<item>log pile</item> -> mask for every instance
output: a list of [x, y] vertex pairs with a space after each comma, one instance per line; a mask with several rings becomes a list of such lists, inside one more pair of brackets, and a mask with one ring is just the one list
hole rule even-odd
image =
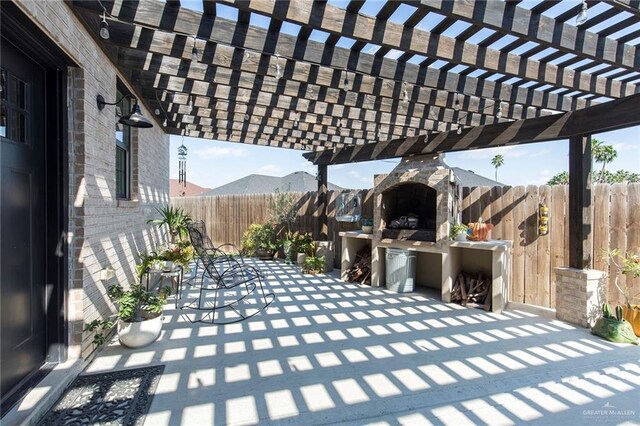
[[354, 260], [353, 266], [346, 271], [346, 277], [348, 282], [358, 282], [369, 285], [371, 281], [371, 248], [365, 248], [365, 249], [358, 251]]
[[451, 293], [451, 301], [459, 303], [463, 306], [470, 304], [478, 307], [482, 307], [485, 311], [491, 311], [492, 295], [492, 282], [490, 277], [486, 277], [481, 273], [471, 273], [461, 272], [455, 281]]

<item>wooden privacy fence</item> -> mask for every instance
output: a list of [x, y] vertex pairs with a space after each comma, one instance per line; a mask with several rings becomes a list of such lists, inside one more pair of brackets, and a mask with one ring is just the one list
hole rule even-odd
[[[490, 238], [513, 241], [512, 261], [509, 298], [513, 301], [555, 308], [555, 267], [568, 265], [569, 260], [568, 249], [569, 234], [568, 209], [568, 186], [544, 186], [532, 186], [463, 188], [462, 220], [464, 224], [480, 218], [495, 225]], [[594, 199], [593, 206], [593, 239], [592, 268], [609, 272], [609, 265], [602, 257], [602, 249], [618, 248], [622, 251], [640, 252], [640, 183], [629, 184], [598, 184], [593, 186]], [[538, 236], [538, 210], [541, 203], [549, 207], [549, 234]], [[609, 277], [606, 290], [608, 300], [618, 304], [623, 301], [614, 284], [613, 272]], [[631, 282], [635, 289], [640, 289], [640, 278]], [[622, 277], [619, 283], [624, 284], [626, 278]]]
[[[171, 199], [171, 205], [182, 208], [194, 218], [204, 220], [209, 234], [216, 244], [231, 243], [239, 247], [243, 232], [253, 223], [263, 223], [269, 219], [269, 206], [275, 196], [274, 194], [253, 194], [249, 195], [232, 195], [197, 197], [179, 197]], [[295, 206], [297, 212], [296, 219], [292, 226], [292, 230], [312, 233], [317, 240], [315, 233], [318, 215], [316, 210], [317, 192], [300, 192], [294, 194], [299, 199]], [[360, 229], [359, 223], [336, 222], [335, 218], [337, 197], [342, 191], [329, 191], [327, 212], [328, 220], [328, 239], [334, 242], [335, 252], [334, 267], [340, 267], [341, 239], [338, 234], [342, 231]], [[372, 199], [373, 191], [353, 191], [362, 193], [362, 217], [373, 217], [373, 203]]]
[[[493, 187], [463, 188], [462, 219], [465, 224], [480, 218], [495, 225], [491, 235], [493, 239], [513, 240], [513, 246], [509, 295], [512, 301], [554, 308], [555, 304], [555, 267], [568, 265], [568, 186], [517, 186], [513, 187]], [[608, 271], [609, 266], [601, 257], [601, 249], [612, 248], [640, 252], [640, 184], [598, 184], [593, 186], [594, 198], [593, 208], [594, 238], [593, 268]], [[269, 206], [274, 194], [257, 194], [199, 197], [171, 198], [171, 205], [184, 208], [193, 218], [204, 220], [209, 233], [217, 244], [231, 242], [239, 247], [243, 231], [252, 223], [262, 223], [269, 218]], [[296, 205], [297, 215], [293, 230], [312, 232], [316, 229], [317, 216], [316, 207], [317, 196], [315, 192], [295, 193], [299, 200]], [[334, 264], [338, 268], [341, 249], [340, 231], [358, 229], [360, 224], [335, 221], [336, 200], [340, 191], [329, 191], [328, 216], [329, 239], [334, 242], [336, 256]], [[549, 207], [549, 233], [544, 236], [538, 235], [538, 208], [541, 203]], [[361, 191], [363, 196], [363, 217], [373, 217], [373, 190]], [[622, 301], [611, 276], [607, 288], [607, 299], [617, 304]], [[640, 290], [640, 280], [636, 279], [631, 283]]]

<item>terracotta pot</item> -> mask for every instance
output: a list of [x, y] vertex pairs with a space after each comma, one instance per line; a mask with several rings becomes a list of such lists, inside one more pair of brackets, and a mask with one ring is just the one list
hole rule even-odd
[[626, 321], [630, 323], [634, 331], [635, 335], [640, 337], [640, 305], [634, 305], [630, 308], [625, 305], [622, 305], [623, 309], [623, 317]]
[[121, 320], [118, 320], [118, 333], [120, 342], [125, 346], [132, 348], [138, 348], [146, 346], [155, 341], [160, 335], [162, 327], [162, 314], [157, 314], [145, 313], [146, 319], [140, 322], [125, 322]]
[[492, 230], [493, 226], [494, 225], [482, 222], [476, 223], [469, 223], [468, 227], [472, 230], [472, 234], [468, 238], [469, 240], [478, 241], [487, 241], [489, 232]]

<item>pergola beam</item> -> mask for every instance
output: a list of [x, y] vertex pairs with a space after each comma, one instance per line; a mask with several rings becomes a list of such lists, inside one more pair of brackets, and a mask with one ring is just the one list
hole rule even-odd
[[[604, 63], [634, 71], [640, 68], [640, 51], [637, 46], [627, 45], [594, 32], [559, 21], [545, 15], [528, 10], [515, 4], [498, 1], [443, 1], [421, 0], [419, 7], [448, 16], [456, 17], [471, 23], [481, 20], [483, 25], [501, 34], [508, 34], [513, 35], [523, 40], [536, 42], [543, 46], [556, 49], [563, 53], [572, 53], [583, 59], [587, 58], [599, 63]], [[586, 25], [593, 26], [600, 20], [604, 20], [619, 12], [611, 9], [598, 16], [589, 20]], [[512, 19], [505, 19], [508, 15]]]
[[569, 140], [569, 209], [568, 213], [569, 219], [569, 266], [578, 269], [586, 269], [592, 266], [593, 235], [592, 214], [591, 208], [592, 204], [591, 177], [592, 160], [590, 135], [572, 136]]
[[576, 72], [550, 64], [546, 64], [510, 53], [474, 45], [445, 36], [414, 28], [405, 30], [402, 25], [360, 14], [354, 14], [328, 3], [304, 2], [266, 2], [262, 1], [238, 2], [231, 0], [220, 0], [221, 2], [245, 11], [266, 15], [273, 19], [279, 19], [330, 33], [348, 37], [367, 43], [372, 43], [387, 48], [413, 53], [483, 69], [515, 77], [538, 81], [547, 84], [617, 98], [636, 93], [637, 85], [625, 84], [618, 81]]
[[[388, 86], [382, 83], [379, 90], [373, 90], [377, 83], [358, 84], [356, 90], [345, 91], [331, 87], [331, 82], [342, 73], [334, 70], [335, 77], [310, 70], [298, 73], [294, 69], [289, 79], [287, 70], [284, 78], [279, 80], [266, 73], [257, 74], [219, 66], [210, 66], [172, 58], [165, 58], [160, 66], [160, 57], [134, 54], [128, 49], [120, 48], [119, 63], [141, 72], [147, 72], [157, 76], [162, 80], [168, 79], [173, 82], [189, 82], [199, 88], [197, 94], [202, 94], [205, 85], [209, 85], [208, 91], [236, 87], [241, 88], [243, 92], [250, 89], [253, 94], [264, 93], [292, 96], [308, 101], [319, 101], [336, 104], [346, 101], [348, 106], [353, 106], [364, 109], [373, 109], [377, 111], [404, 113], [413, 112], [412, 117], [423, 117], [429, 114], [429, 107], [433, 106], [453, 110], [455, 106], [455, 94], [444, 90], [408, 86], [409, 102], [404, 102], [402, 96], [403, 84]], [[524, 105], [497, 101], [474, 97], [464, 97], [465, 112], [484, 115], [493, 119], [501, 109], [502, 117], [517, 119], [551, 114], [551, 112], [536, 108], [528, 108]], [[181, 92], [185, 90], [179, 88], [174, 90]], [[374, 91], [377, 95], [369, 94]]]
[[458, 151], [555, 140], [608, 131], [640, 124], [640, 93], [573, 112], [506, 123], [475, 127], [459, 135], [451, 131], [434, 135], [425, 140], [425, 135], [354, 147], [346, 147], [334, 150], [327, 150], [304, 154], [307, 159], [315, 164], [335, 164], [403, 157], [413, 155]]
[[[195, 11], [180, 9], [180, 29], [186, 33], [206, 34], [207, 45], [201, 46], [203, 62], [230, 67], [234, 59], [239, 56], [229, 48], [246, 49], [250, 51], [260, 51], [265, 55], [281, 54], [281, 61], [287, 61], [286, 69], [299, 63], [342, 70], [346, 68], [366, 78], [383, 79], [377, 87], [406, 82], [412, 85], [463, 93], [468, 96], [474, 96], [560, 111], [568, 111], [588, 106], [589, 102], [573, 97], [558, 96], [552, 93], [519, 88], [515, 90], [508, 85], [460, 75], [410, 63], [400, 64], [394, 60], [386, 58], [376, 60], [376, 56], [360, 52], [356, 55], [349, 49], [334, 47], [327, 51], [322, 43], [271, 32], [265, 29], [237, 23], [217, 17], [212, 20]], [[113, 39], [120, 45], [187, 60], [191, 60], [191, 47], [187, 38], [173, 34], [173, 26], [164, 25], [162, 2], [146, 0], [139, 3], [124, 3], [114, 16], [123, 21], [141, 25], [155, 30], [128, 28], [122, 22], [114, 22]], [[96, 13], [102, 13], [102, 8], [92, 2], [73, 2], [76, 7]], [[241, 61], [240, 65], [245, 70], [255, 66], [251, 61]], [[275, 61], [266, 68], [273, 74]], [[333, 87], [339, 88], [342, 80], [336, 80]]]

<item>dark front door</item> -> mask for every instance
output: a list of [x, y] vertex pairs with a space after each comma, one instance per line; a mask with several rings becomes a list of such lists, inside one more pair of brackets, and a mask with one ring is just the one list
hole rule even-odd
[[45, 192], [44, 170], [45, 162], [44, 127], [45, 71], [4, 38], [0, 52], [1, 83], [0, 104], [1, 186], [0, 213], [0, 251], [1, 355], [0, 364], [1, 394], [3, 398], [43, 365], [46, 355], [46, 332], [44, 292], [46, 259], [45, 254]]

